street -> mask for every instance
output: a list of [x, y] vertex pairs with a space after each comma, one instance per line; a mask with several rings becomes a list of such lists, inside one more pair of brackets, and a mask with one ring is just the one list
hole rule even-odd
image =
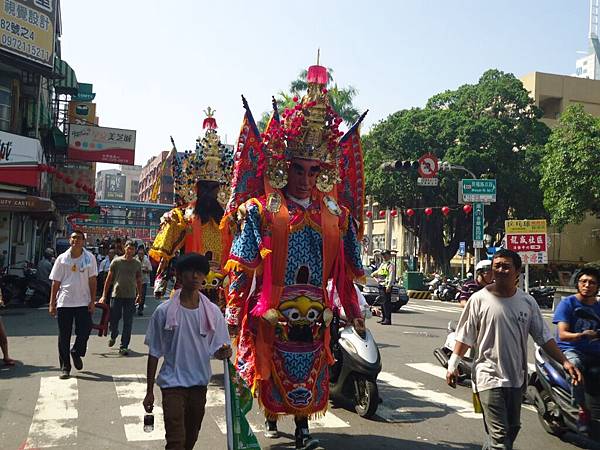
[[[134, 334], [129, 357], [119, 357], [117, 350], [107, 348], [107, 339], [91, 335], [82, 372], [74, 371], [70, 380], [58, 380], [56, 340], [56, 325], [45, 309], [9, 309], [1, 312], [9, 337], [11, 355], [20, 361], [16, 368], [0, 367], [0, 448], [10, 450], [31, 448], [132, 449], [158, 449], [164, 447], [164, 430], [160, 408], [155, 407], [155, 430], [149, 434], [143, 431], [143, 409], [141, 404], [145, 391], [146, 348], [143, 341], [149, 315], [158, 302], [149, 296], [147, 315], [134, 319]], [[435, 361], [432, 350], [443, 343], [448, 320], [457, 320], [461, 310], [458, 306], [437, 301], [413, 299], [393, 317], [393, 326], [385, 327], [378, 325], [375, 317], [367, 321], [380, 347], [384, 369], [378, 383], [382, 402], [374, 420], [362, 419], [350, 409], [332, 406], [324, 417], [311, 423], [312, 431], [327, 449], [476, 449], [481, 447], [483, 428], [481, 417], [473, 413], [470, 388], [458, 386], [455, 390], [447, 386], [443, 379], [445, 372]], [[226, 449], [222, 364], [216, 360], [213, 364], [214, 376], [209, 390], [206, 413], [196, 448]], [[517, 449], [563, 449], [590, 448], [590, 444], [568, 435], [563, 441], [546, 433], [529, 405], [522, 409], [522, 429], [516, 443]], [[279, 423], [283, 436], [276, 440], [266, 440], [260, 432], [256, 433], [263, 449], [292, 449], [293, 421], [287, 418]], [[248, 418], [254, 430], [262, 430], [263, 420], [256, 403]], [[154, 388], [158, 407], [160, 403], [159, 388]], [[545, 310], [544, 315], [551, 325], [551, 312]]]

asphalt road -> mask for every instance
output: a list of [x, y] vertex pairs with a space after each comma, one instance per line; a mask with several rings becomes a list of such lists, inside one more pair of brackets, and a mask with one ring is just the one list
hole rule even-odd
[[[0, 449], [50, 448], [63, 449], [164, 449], [161, 409], [156, 407], [156, 430], [150, 434], [142, 431], [144, 383], [146, 359], [143, 339], [149, 316], [135, 317], [130, 356], [120, 357], [116, 350], [107, 348], [107, 338], [91, 336], [83, 370], [66, 381], [58, 379], [56, 339], [56, 322], [43, 310], [14, 309], [0, 312], [8, 332], [11, 355], [20, 362], [15, 368], [0, 367]], [[472, 412], [470, 388], [449, 388], [442, 378], [444, 371], [436, 363], [431, 350], [444, 342], [448, 320], [458, 320], [460, 309], [456, 306], [428, 300], [411, 300], [407, 306], [393, 316], [393, 326], [384, 327], [377, 324], [374, 318], [367, 321], [380, 347], [383, 365], [378, 384], [383, 401], [374, 420], [362, 419], [350, 409], [332, 406], [325, 417], [312, 425], [312, 432], [329, 449], [479, 449], [483, 438], [482, 418]], [[222, 363], [213, 362], [214, 377], [210, 386], [206, 414], [196, 448], [225, 449]], [[522, 429], [516, 443], [517, 449], [565, 449], [590, 448], [590, 444], [571, 435], [561, 440], [544, 432], [534, 412], [524, 407], [522, 411]], [[283, 437], [270, 441], [257, 433], [263, 449], [293, 449], [293, 420], [287, 419], [280, 422]], [[262, 417], [256, 405], [247, 416], [254, 429], [262, 429]], [[148, 297], [148, 313], [157, 305], [157, 300]], [[159, 404], [160, 395], [157, 387], [155, 393]]]

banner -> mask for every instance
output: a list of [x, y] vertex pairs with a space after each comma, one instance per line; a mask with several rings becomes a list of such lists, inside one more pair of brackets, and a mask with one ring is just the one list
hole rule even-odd
[[95, 124], [96, 114], [96, 104], [91, 102], [70, 101], [68, 107], [68, 119], [70, 124], [87, 125]]
[[95, 178], [96, 172], [94, 163], [80, 162], [69, 162], [64, 164], [56, 164], [57, 170], [64, 174], [65, 177], [70, 177], [74, 183], [68, 184], [56, 177], [52, 177], [52, 194], [70, 194], [77, 198], [80, 201], [86, 201], [89, 195], [78, 186], [85, 185], [95, 188]]
[[134, 165], [136, 132], [135, 130], [116, 129], [112, 128], [83, 125], [71, 124], [69, 130], [68, 158], [74, 160], [92, 161], [117, 164]]
[[126, 184], [126, 177], [122, 175], [118, 174], [105, 174], [104, 188], [105, 198], [108, 200], [125, 200]]
[[54, 67], [54, 60], [56, 9], [56, 0], [0, 0], [0, 50], [43, 65], [52, 68]]
[[227, 429], [227, 434], [228, 450], [242, 450], [255, 449], [260, 450], [260, 446], [246, 418], [246, 414], [252, 409], [252, 394], [250, 390], [238, 375], [232, 363], [228, 360], [224, 360], [224, 374], [226, 405]]
[[545, 219], [537, 219], [533, 220], [505, 220], [506, 243], [506, 247], [511, 250], [518, 252], [522, 259], [524, 264], [547, 264], [547, 223]]
[[40, 140], [0, 131], [0, 167], [11, 165], [36, 165], [41, 163], [43, 151]]

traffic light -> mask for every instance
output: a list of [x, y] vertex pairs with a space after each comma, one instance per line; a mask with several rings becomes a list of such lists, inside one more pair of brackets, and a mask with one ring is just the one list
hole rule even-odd
[[389, 161], [384, 163], [379, 167], [383, 170], [394, 171], [400, 171], [417, 170], [419, 167], [419, 162], [410, 160], [396, 160], [394, 161]]

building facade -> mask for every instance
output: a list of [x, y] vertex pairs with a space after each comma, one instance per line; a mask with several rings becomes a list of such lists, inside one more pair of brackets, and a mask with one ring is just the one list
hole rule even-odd
[[[162, 151], [159, 155], [152, 157], [141, 170], [141, 174], [139, 180], [139, 202], [151, 202], [165, 204], [173, 204], [174, 200], [174, 182], [172, 174], [172, 158], [169, 151]], [[152, 200], [152, 194], [157, 183], [159, 182], [157, 198]], [[163, 162], [165, 164], [163, 171]]]
[[95, 186], [98, 200], [107, 200], [128, 201], [137, 202], [139, 198], [139, 182], [142, 171], [142, 167], [136, 165], [132, 166], [122, 165], [115, 169], [110, 169], [98, 171], [96, 175]]

